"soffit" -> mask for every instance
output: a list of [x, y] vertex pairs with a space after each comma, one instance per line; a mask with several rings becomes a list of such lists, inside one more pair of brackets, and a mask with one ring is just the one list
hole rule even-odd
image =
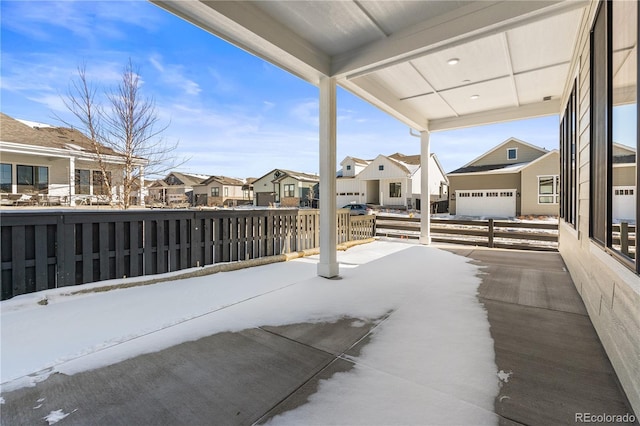
[[[554, 1], [357, 1], [264, 1], [248, 2], [153, 0], [156, 4], [225, 39], [315, 84], [324, 76], [335, 76], [339, 85], [417, 129], [443, 130], [515, 119], [559, 113], [562, 94], [571, 69], [571, 62], [584, 7], [590, 2], [582, 0]], [[448, 59], [459, 59], [457, 65], [448, 65]]]

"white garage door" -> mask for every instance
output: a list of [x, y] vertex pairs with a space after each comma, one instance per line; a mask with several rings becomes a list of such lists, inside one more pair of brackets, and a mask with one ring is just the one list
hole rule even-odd
[[494, 190], [456, 190], [456, 214], [466, 216], [505, 217], [514, 217], [516, 212], [516, 189], [498, 189]]
[[618, 220], [635, 220], [636, 202], [635, 186], [613, 186], [613, 201], [612, 205], [614, 221]]

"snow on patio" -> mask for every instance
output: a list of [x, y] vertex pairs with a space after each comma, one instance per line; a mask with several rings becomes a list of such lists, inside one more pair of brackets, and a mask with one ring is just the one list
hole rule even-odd
[[[132, 357], [224, 331], [236, 331], [261, 326], [334, 321], [344, 317], [372, 320], [392, 314], [375, 329], [372, 340], [363, 349], [353, 369], [323, 381], [308, 403], [272, 419], [272, 424], [463, 424], [497, 424], [497, 417], [493, 412], [494, 399], [500, 389], [486, 312], [477, 297], [479, 267], [469, 264], [467, 259], [436, 248], [395, 242], [375, 242], [338, 253], [341, 279], [328, 280], [316, 276], [316, 258], [306, 258], [241, 270], [105, 292], [68, 295], [70, 291], [92, 286], [57, 289], [19, 297], [2, 302], [1, 323], [2, 330], [1, 377], [3, 392], [43, 380], [54, 372], [71, 374], [112, 364]], [[36, 303], [46, 297], [47, 306]], [[122, 279], [108, 282], [117, 285]]]

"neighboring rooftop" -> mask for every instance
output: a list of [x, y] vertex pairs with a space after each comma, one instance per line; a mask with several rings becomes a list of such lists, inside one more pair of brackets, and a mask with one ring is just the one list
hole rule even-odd
[[[3, 113], [0, 113], [0, 142], [7, 142], [48, 148], [95, 153], [94, 143], [79, 130], [65, 127], [58, 127], [22, 120], [15, 119]], [[119, 156], [123, 155], [108, 147], [101, 145], [102, 154]]]

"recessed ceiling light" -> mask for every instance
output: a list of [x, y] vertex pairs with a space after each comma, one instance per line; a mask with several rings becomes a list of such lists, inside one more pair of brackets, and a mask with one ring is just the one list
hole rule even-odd
[[463, 84], [467, 84], [471, 82], [471, 80], [467, 79], [466, 79], [462, 81]]
[[479, 95], [475, 94], [477, 95], [473, 95], [469, 98], [473, 100], [479, 99]]
[[454, 65], [460, 62], [459, 58], [452, 58], [447, 61], [447, 63], [450, 65]]

